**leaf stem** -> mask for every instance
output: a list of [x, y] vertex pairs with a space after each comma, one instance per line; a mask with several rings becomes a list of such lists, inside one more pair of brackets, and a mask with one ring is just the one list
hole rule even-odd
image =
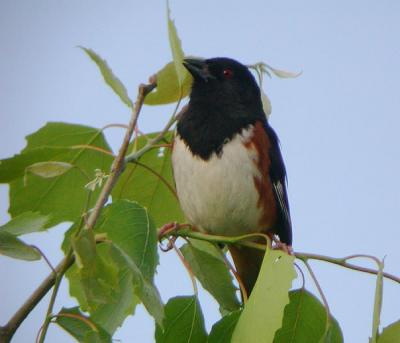
[[310, 275], [313, 280], [316, 287], [322, 299], [326, 312], [326, 320], [325, 335], [331, 324], [331, 314], [328, 302], [318, 280], [311, 267], [307, 259], [303, 259], [302, 261], [306, 267]]
[[109, 128], [121, 128], [126, 129], [129, 127], [125, 124], [115, 123], [110, 123], [112, 124], [108, 124], [101, 128], [101, 131], [103, 131]]
[[62, 313], [63, 312], [53, 315], [51, 319], [63, 317], [76, 319], [81, 321], [87, 325], [91, 330], [95, 332], [99, 332], [99, 331], [94, 323], [93, 323], [87, 318], [81, 315], [79, 315], [71, 313]]
[[[306, 259], [310, 259], [322, 261], [338, 265], [348, 269], [356, 270], [362, 272], [371, 274], [378, 275], [379, 271], [374, 269], [360, 266], [351, 263], [345, 262], [350, 258], [355, 258], [354, 255], [342, 258], [335, 258], [323, 255], [308, 253], [303, 253], [297, 252], [299, 253], [295, 253], [296, 258], [301, 260]], [[382, 275], [386, 278], [391, 280], [399, 284], [400, 284], [400, 278], [387, 272], [383, 272]], [[355, 256], [359, 257], [362, 255], [357, 255]]]
[[[197, 283], [195, 278], [194, 273], [189, 264], [188, 264], [180, 250], [175, 244], [173, 240], [171, 240], [170, 243], [187, 271], [191, 280], [194, 293], [196, 296], [197, 298], [198, 294], [198, 290]], [[188, 242], [189, 244], [191, 243], [189, 242]]]
[[237, 282], [238, 282], [239, 288], [243, 298], [243, 303], [246, 304], [248, 300], [248, 295], [245, 287], [239, 275], [236, 270], [232, 264], [228, 259], [225, 253], [220, 249], [218, 249], [222, 258], [223, 259], [225, 264], [232, 273], [234, 276]]
[[95, 151], [100, 152], [107, 155], [111, 156], [115, 156], [114, 155], [111, 151], [95, 146], [89, 145], [76, 145], [69, 147], [72, 149], [86, 149]]
[[147, 170], [153, 174], [160, 179], [168, 189], [174, 196], [177, 200], [177, 196], [176, 192], [173, 187], [163, 176], [153, 169], [145, 164], [142, 163], [136, 160], [133, 160], [132, 162], [138, 165]]
[[50, 261], [44, 253], [40, 248], [34, 245], [30, 245], [38, 251], [45, 261], [46, 263], [53, 272], [55, 275], [56, 273], [55, 268], [53, 266]]

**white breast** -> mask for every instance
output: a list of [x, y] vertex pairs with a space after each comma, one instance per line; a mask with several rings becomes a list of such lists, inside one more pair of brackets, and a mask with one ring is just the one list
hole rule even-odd
[[183, 210], [189, 222], [205, 232], [221, 235], [239, 235], [262, 230], [258, 223], [261, 214], [257, 204], [259, 198], [254, 185], [254, 177], [260, 177], [259, 172], [256, 166], [257, 156], [254, 150], [247, 149], [244, 145], [252, 136], [253, 126], [238, 134], [224, 146], [223, 151], [219, 158], [215, 153], [207, 162], [192, 154], [182, 139], [177, 136], [174, 143], [172, 161], [178, 196]]

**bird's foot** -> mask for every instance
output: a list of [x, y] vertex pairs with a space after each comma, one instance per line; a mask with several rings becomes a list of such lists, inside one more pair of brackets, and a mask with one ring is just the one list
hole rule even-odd
[[[191, 227], [191, 225], [186, 223], [182, 224], [180, 224], [177, 222], [171, 222], [173, 223], [168, 223], [162, 226], [158, 231], [158, 240], [160, 244], [160, 247], [162, 251], [166, 252], [172, 249], [175, 242], [178, 237], [170, 237], [173, 232], [183, 228], [186, 227]], [[162, 245], [162, 240], [164, 239], [168, 239], [168, 244], [165, 246]]]
[[176, 222], [173, 222], [165, 224], [158, 230], [158, 240], [161, 241], [167, 234], [176, 230], [179, 229], [179, 224]]
[[273, 244], [273, 249], [275, 250], [279, 250], [283, 251], [289, 255], [293, 255], [294, 254], [292, 246], [286, 244], [279, 241], [280, 242], [275, 242], [274, 246]]
[[166, 252], [172, 249], [175, 242], [177, 238], [176, 237], [172, 237], [168, 239], [168, 243], [165, 247], [162, 243], [162, 240], [168, 236], [168, 234], [178, 229], [179, 229], [179, 224], [176, 222], [171, 222], [173, 223], [168, 223], [163, 225], [158, 231], [158, 240], [160, 244], [160, 249], [165, 252]]
[[290, 255], [293, 255], [293, 250], [292, 246], [288, 245], [287, 244], [280, 241], [278, 237], [275, 234], [269, 233], [267, 234], [270, 239], [272, 243], [272, 249], [275, 250], [280, 250], [285, 252]]

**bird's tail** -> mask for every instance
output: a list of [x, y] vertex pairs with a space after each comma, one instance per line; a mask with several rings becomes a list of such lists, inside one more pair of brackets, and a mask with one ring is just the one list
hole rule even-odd
[[[257, 249], [241, 246], [237, 246], [231, 245], [229, 248], [232, 257], [236, 268], [236, 271], [245, 289], [248, 297], [249, 296], [256, 282], [261, 266], [265, 252]], [[243, 293], [242, 296], [243, 299]]]

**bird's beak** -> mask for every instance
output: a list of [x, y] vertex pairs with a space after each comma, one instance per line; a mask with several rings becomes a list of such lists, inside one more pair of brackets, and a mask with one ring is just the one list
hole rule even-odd
[[186, 58], [185, 60], [184, 58], [183, 64], [187, 70], [191, 73], [194, 78], [195, 79], [199, 79], [206, 82], [210, 80], [210, 79], [214, 79], [216, 78], [212, 75], [211, 75], [208, 69], [208, 67], [205, 60], [203, 59], [190, 58]]

